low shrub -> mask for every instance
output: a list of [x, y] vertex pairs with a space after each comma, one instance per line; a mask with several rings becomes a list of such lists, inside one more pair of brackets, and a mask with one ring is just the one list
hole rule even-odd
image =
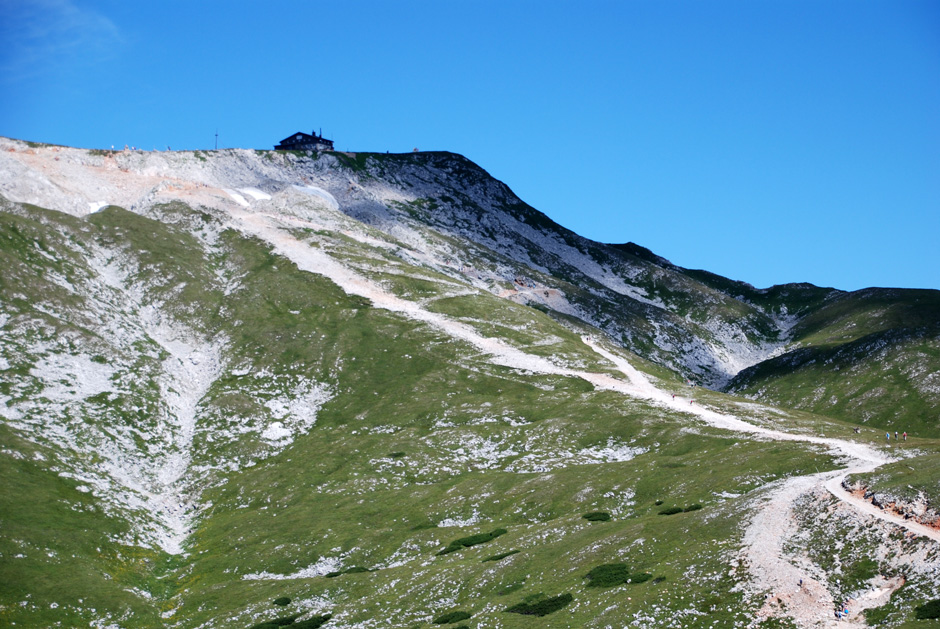
[[335, 578], [344, 574], [351, 574], [373, 572], [374, 570], [359, 566], [354, 566], [347, 569], [340, 571], [333, 571], [325, 574], [324, 576], [327, 578]]
[[926, 619], [940, 619], [940, 599], [935, 599], [915, 608], [915, 614], [916, 618], [921, 620]]
[[291, 600], [289, 597], [281, 597], [274, 599], [272, 603], [279, 606], [286, 606], [290, 604]]
[[658, 513], [660, 515], [671, 515], [681, 513], [683, 512], [683, 508], [679, 507], [671, 507], [660, 510]]
[[292, 625], [292, 629], [319, 629], [324, 624], [332, 618], [332, 614], [325, 614], [312, 617], [309, 619], [298, 622]]
[[689, 506], [684, 509], [685, 512], [689, 512], [699, 510], [703, 508], [704, 507], [700, 504], [696, 503]]
[[482, 533], [458, 539], [453, 541], [444, 549], [437, 553], [437, 555], [443, 555], [460, 550], [465, 547], [469, 547], [491, 541], [498, 537], [508, 532], [504, 529], [499, 528], [489, 533]]
[[628, 582], [630, 577], [629, 568], [626, 563], [613, 563], [611, 564], [605, 564], [595, 567], [585, 576], [589, 581], [588, 585], [595, 587], [610, 587], [620, 585]]
[[652, 575], [648, 573], [631, 573], [626, 563], [612, 563], [595, 567], [584, 577], [589, 580], [588, 586], [597, 587], [612, 587], [628, 583], [642, 583], [652, 579]]
[[518, 550], [512, 550], [507, 552], [496, 555], [483, 559], [482, 562], [491, 562], [498, 561], [502, 559], [521, 552]]
[[283, 626], [294, 625], [295, 621], [302, 614], [295, 614], [295, 615], [273, 619], [262, 622], [252, 626], [248, 629], [275, 629]]
[[472, 614], [465, 611], [454, 611], [442, 615], [433, 620], [433, 624], [450, 624], [471, 618]]
[[563, 608], [572, 602], [573, 597], [569, 592], [555, 597], [546, 598], [533, 602], [523, 602], [506, 609], [505, 612], [520, 614], [524, 615], [543, 616], [553, 613]]
[[353, 566], [343, 572], [347, 574], [360, 573], [371, 572], [372, 570], [364, 567], [358, 566]]
[[610, 513], [598, 511], [594, 511], [583, 515], [582, 517], [587, 520], [592, 521], [610, 521], [611, 517]]
[[663, 500], [656, 500], [655, 503], [656, 506], [660, 506], [665, 503], [664, 502]]

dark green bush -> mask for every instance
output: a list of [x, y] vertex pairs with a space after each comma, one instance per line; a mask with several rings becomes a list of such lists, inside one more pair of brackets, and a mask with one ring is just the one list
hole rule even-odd
[[655, 503], [656, 506], [660, 506], [665, 502], [662, 500], [656, 500]]
[[450, 624], [471, 618], [472, 614], [465, 611], [454, 611], [442, 615], [433, 620], [433, 624]]
[[280, 597], [276, 599], [274, 599], [273, 604], [275, 605], [282, 606], [286, 606], [290, 604], [291, 600], [289, 597]]
[[468, 547], [488, 542], [506, 533], [506, 529], [497, 529], [489, 533], [482, 533], [458, 539], [453, 541], [444, 549], [436, 554], [443, 555], [460, 550], [465, 547]]
[[671, 515], [681, 513], [684, 511], [681, 507], [668, 507], [670, 508], [663, 509], [658, 512], [659, 515]]
[[332, 618], [332, 614], [325, 614], [312, 617], [309, 619], [298, 622], [292, 625], [292, 629], [319, 629], [324, 624]]
[[403, 457], [407, 454], [406, 453], [402, 451], [396, 451], [398, 452], [393, 452], [389, 454], [390, 459], [391, 458], [399, 458]]
[[537, 616], [544, 616], [559, 610], [563, 608], [572, 602], [573, 598], [569, 592], [555, 597], [542, 599], [532, 603], [524, 602], [508, 608], [504, 610], [505, 612]]
[[343, 572], [347, 574], [362, 573], [370, 572], [373, 570], [364, 567], [358, 566], [352, 566]]
[[628, 582], [630, 578], [629, 567], [624, 563], [613, 563], [611, 564], [605, 564], [595, 567], [585, 576], [589, 581], [588, 585], [596, 587], [611, 587], [623, 584]]
[[699, 510], [703, 508], [701, 504], [696, 503], [689, 506], [684, 509], [685, 512], [689, 512]]
[[597, 511], [585, 514], [581, 517], [590, 521], [608, 521], [611, 519], [611, 515], [606, 512]]
[[512, 550], [507, 552], [499, 554], [483, 559], [482, 562], [489, 562], [498, 561], [502, 559], [521, 552], [518, 550]]
[[330, 572], [324, 575], [327, 578], [334, 578], [344, 574], [351, 574], [371, 572], [374, 570], [359, 566], [355, 566], [341, 571], [336, 571]]
[[940, 619], [940, 599], [935, 599], [915, 608], [915, 615], [917, 619]]
[[294, 625], [295, 621], [301, 614], [295, 614], [295, 615], [279, 618], [268, 620], [250, 627], [250, 629], [275, 629], [283, 626]]
[[635, 573], [630, 576], [630, 583], [642, 583], [652, 579], [652, 575], [648, 573]]

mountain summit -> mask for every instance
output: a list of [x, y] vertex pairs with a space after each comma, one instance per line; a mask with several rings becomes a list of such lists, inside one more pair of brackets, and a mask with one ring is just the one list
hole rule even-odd
[[522, 627], [537, 626], [747, 626], [757, 615], [815, 627], [849, 596], [853, 618], [899, 625], [940, 597], [937, 452], [940, 436], [940, 291], [883, 289], [846, 292], [799, 283], [760, 289], [709, 273], [680, 268], [638, 245], [595, 243], [559, 226], [467, 159], [447, 152], [391, 154], [239, 150], [164, 152], [83, 150], [0, 139], [0, 433], [0, 468], [6, 489], [0, 499], [0, 620], [38, 626], [248, 627], [265, 621], [311, 627], [434, 626]]

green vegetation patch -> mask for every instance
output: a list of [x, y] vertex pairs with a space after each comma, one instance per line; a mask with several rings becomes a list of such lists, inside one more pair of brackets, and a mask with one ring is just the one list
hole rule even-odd
[[447, 613], [437, 617], [433, 621], [434, 624], [449, 624], [454, 623], [471, 618], [472, 614], [465, 611], [459, 610]]
[[593, 521], [609, 521], [611, 517], [610, 513], [606, 512], [598, 511], [587, 513], [582, 516], [585, 520]]
[[453, 541], [446, 547], [436, 554], [440, 556], [460, 550], [465, 547], [470, 547], [488, 542], [508, 532], [500, 528], [488, 533], [482, 533], [458, 539]]
[[547, 598], [541, 598], [532, 602], [525, 601], [504, 610], [505, 612], [525, 615], [544, 616], [555, 612], [565, 607], [573, 601], [573, 597], [569, 592], [558, 596]]
[[684, 509], [681, 507], [669, 507], [658, 511], [658, 515], [672, 515], [684, 512]]
[[293, 625], [293, 629], [318, 629], [332, 618], [332, 614], [324, 614], [322, 615], [318, 615], [302, 621], [298, 622]]
[[290, 604], [291, 600], [289, 597], [280, 597], [273, 600], [272, 603], [279, 606], [286, 606]]
[[296, 614], [290, 616], [272, 619], [251, 626], [249, 629], [272, 629], [279, 627], [292, 625], [296, 626], [295, 623], [296, 619], [303, 614]]
[[502, 553], [488, 557], [482, 560], [482, 562], [492, 562], [499, 561], [505, 558], [519, 553], [519, 550], [513, 550], [506, 552]]
[[648, 573], [631, 573], [627, 564], [623, 563], [612, 563], [598, 566], [593, 569], [584, 577], [589, 580], [588, 586], [595, 587], [613, 587], [629, 583], [642, 583], [651, 579], [652, 575]]
[[344, 574], [358, 574], [372, 572], [375, 570], [359, 566], [354, 566], [344, 570], [330, 572], [323, 576], [330, 578], [334, 578], [340, 576]]
[[940, 619], [940, 599], [935, 599], [917, 607], [915, 611], [916, 618], [920, 620], [931, 619]]

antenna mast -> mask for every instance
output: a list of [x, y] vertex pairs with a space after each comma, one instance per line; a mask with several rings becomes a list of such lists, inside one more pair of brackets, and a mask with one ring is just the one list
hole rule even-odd
[[217, 128], [215, 135], [215, 148], [217, 151], [218, 147], [218, 130]]

